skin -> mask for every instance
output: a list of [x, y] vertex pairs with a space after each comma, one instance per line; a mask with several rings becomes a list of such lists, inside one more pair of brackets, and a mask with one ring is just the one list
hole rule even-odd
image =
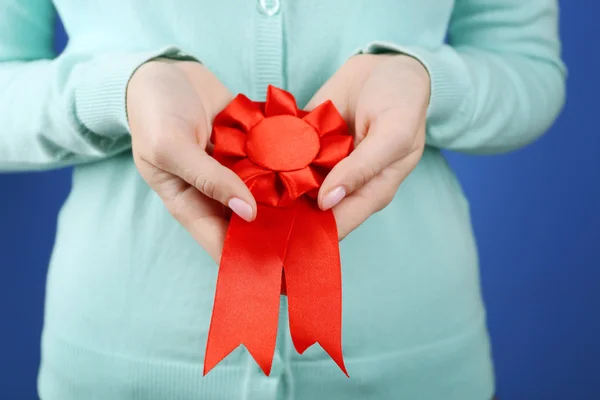
[[[243, 218], [250, 221], [256, 217], [256, 203], [251, 193], [239, 177], [210, 157], [211, 120], [235, 97], [204, 65], [189, 61], [173, 61], [160, 59], [143, 64], [134, 74], [127, 87], [127, 109], [132, 138], [132, 148], [134, 161], [142, 177], [161, 198], [169, 212], [180, 222], [215, 261], [219, 262], [228, 225], [226, 205]], [[425, 140], [425, 121], [430, 89], [429, 74], [416, 59], [400, 55], [358, 55], [350, 59], [321, 88], [306, 107], [311, 110], [327, 99], [331, 99], [347, 121], [355, 138], [356, 148], [350, 156], [338, 164], [327, 177], [319, 193], [319, 206], [323, 209], [333, 208], [341, 240], [369, 217], [389, 204], [403, 181], [417, 164], [423, 152]]]
[[401, 183], [416, 166], [422, 155], [425, 143], [426, 114], [430, 95], [430, 80], [428, 72], [420, 62], [413, 58], [401, 55], [360, 55], [352, 58], [328, 81], [321, 88], [306, 107], [311, 110], [327, 99], [331, 99], [348, 123], [355, 138], [355, 150], [332, 170], [321, 187], [319, 194], [319, 205], [323, 210], [333, 207], [341, 240], [373, 214], [385, 208], [393, 199]]
[[256, 210], [256, 203], [248, 188], [236, 174], [221, 165], [208, 154], [211, 128], [210, 124], [216, 114], [224, 108], [235, 96], [203, 65], [193, 62], [173, 62], [166, 60], [156, 60], [145, 64], [136, 71], [130, 81], [127, 90], [127, 109], [132, 139], [132, 149], [134, 161], [141, 175], [152, 189], [159, 195], [170, 213], [178, 220], [215, 261], [219, 261], [228, 224], [223, 204], [228, 204], [232, 198], [237, 198], [250, 205], [251, 210]]

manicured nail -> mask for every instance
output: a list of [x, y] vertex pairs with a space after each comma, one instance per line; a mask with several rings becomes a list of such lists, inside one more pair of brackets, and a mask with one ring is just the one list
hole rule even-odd
[[241, 218], [248, 222], [252, 221], [253, 212], [252, 208], [249, 204], [238, 198], [232, 198], [228, 203], [229, 208]]
[[339, 186], [330, 191], [324, 198], [322, 204], [325, 211], [335, 206], [346, 196], [346, 192], [343, 187]]

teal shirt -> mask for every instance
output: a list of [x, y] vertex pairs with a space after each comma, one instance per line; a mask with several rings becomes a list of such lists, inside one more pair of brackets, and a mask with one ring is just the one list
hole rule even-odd
[[[75, 165], [72, 191], [60, 214], [56, 243], [49, 270], [39, 389], [42, 400], [132, 399], [377, 399], [488, 400], [494, 392], [493, 370], [478, 277], [478, 263], [467, 201], [439, 149], [478, 153], [496, 153], [516, 149], [538, 138], [551, 124], [563, 105], [565, 72], [560, 56], [556, 0], [353, 0], [233, 0], [229, 1], [105, 0], [0, 0], [0, 171], [40, 170]], [[353, 53], [390, 51], [408, 54], [420, 60], [430, 72], [432, 87], [427, 123], [427, 146], [421, 161], [387, 208], [375, 215], [341, 243], [343, 270], [343, 342], [349, 380], [317, 345], [301, 356], [292, 351], [283, 298], [278, 343], [271, 376], [266, 377], [240, 347], [203, 379], [202, 366], [218, 268], [168, 212], [138, 174], [132, 159], [125, 105], [126, 84], [136, 68], [154, 56], [201, 60], [233, 91], [263, 101], [268, 83], [291, 91], [302, 106]], [[66, 50], [57, 57], [51, 48], [56, 7], [71, 39]]]

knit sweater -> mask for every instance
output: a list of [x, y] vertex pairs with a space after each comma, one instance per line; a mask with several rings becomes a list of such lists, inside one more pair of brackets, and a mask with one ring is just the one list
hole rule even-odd
[[[40, 170], [74, 165], [73, 188], [61, 212], [48, 279], [39, 391], [43, 400], [286, 399], [374, 399], [489, 400], [494, 392], [493, 370], [479, 283], [477, 252], [471, 228], [468, 203], [440, 150], [448, 149], [472, 153], [497, 153], [519, 148], [543, 134], [555, 119], [564, 101], [565, 69], [560, 59], [556, 0], [352, 0], [233, 0], [227, 1], [107, 0], [0, 0], [0, 171]], [[278, 340], [271, 376], [264, 375], [241, 346], [204, 378], [201, 373], [218, 267], [177, 222], [139, 175], [133, 163], [125, 103], [126, 84], [138, 66], [155, 57], [201, 60], [233, 93], [243, 93], [257, 101], [263, 100], [268, 83], [292, 91], [301, 107], [348, 58], [359, 52], [393, 52], [415, 56], [429, 70], [432, 86], [427, 118], [426, 149], [419, 164], [404, 183], [389, 206], [369, 219], [341, 243], [343, 278], [343, 344], [349, 380], [317, 345], [301, 356], [292, 351], [283, 296]], [[51, 47], [56, 9], [70, 38], [66, 50], [56, 57]]]

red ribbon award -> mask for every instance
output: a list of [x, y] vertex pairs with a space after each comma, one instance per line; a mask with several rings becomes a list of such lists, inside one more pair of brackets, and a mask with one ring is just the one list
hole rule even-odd
[[331, 210], [321, 212], [316, 203], [317, 193], [327, 173], [352, 151], [353, 140], [342, 117], [329, 100], [309, 113], [298, 109], [291, 93], [269, 86], [265, 103], [254, 102], [239, 94], [214, 120], [211, 140], [214, 145], [213, 157], [240, 176], [250, 189], [258, 204], [257, 219], [249, 224], [233, 213], [226, 237], [218, 275], [214, 305], [205, 358], [204, 376], [242, 343], [266, 375], [270, 373], [276, 342], [280, 294], [287, 294], [290, 330], [295, 349], [301, 354], [314, 343], [319, 343], [346, 375], [341, 342], [341, 268], [336, 221]]

